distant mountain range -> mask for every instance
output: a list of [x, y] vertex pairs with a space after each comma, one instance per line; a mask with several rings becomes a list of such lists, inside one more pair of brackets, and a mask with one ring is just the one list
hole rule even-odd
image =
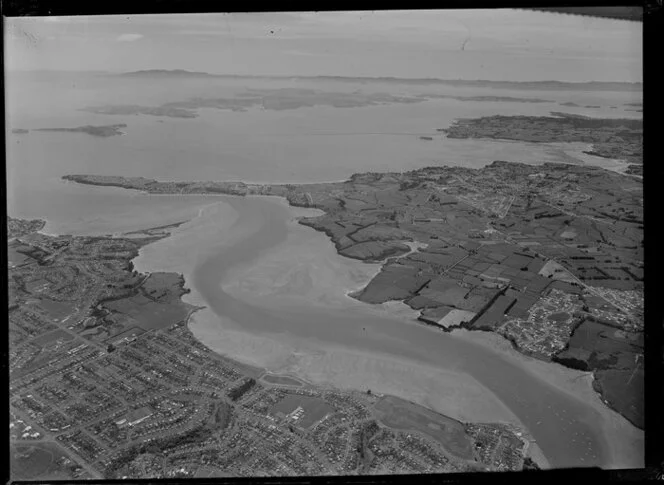
[[589, 82], [536, 81], [502, 81], [480, 80], [449, 80], [433, 78], [362, 77], [326, 76], [272, 76], [250, 75], [216, 74], [178, 69], [174, 70], [153, 69], [122, 73], [118, 76], [136, 78], [227, 78], [236, 79], [241, 78], [286, 80], [312, 80], [361, 83], [366, 82], [373, 82], [418, 85], [443, 85], [457, 87], [480, 87], [506, 89], [551, 90], [561, 91], [570, 90], [609, 91], [642, 91], [643, 87], [642, 83], [593, 81]]
[[203, 77], [207, 78], [212, 77], [240, 77], [238, 76], [233, 76], [213, 74], [202, 72], [190, 71], [179, 69], [174, 70], [152, 69], [150, 70], [142, 70], [122, 73], [120, 76], [125, 77], [185, 77], [189, 78], [194, 77]]

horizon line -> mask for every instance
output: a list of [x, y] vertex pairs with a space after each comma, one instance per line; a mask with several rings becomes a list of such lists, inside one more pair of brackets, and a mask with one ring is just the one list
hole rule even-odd
[[197, 71], [182, 69], [148, 68], [128, 71], [64, 69], [7, 69], [6, 73], [91, 73], [118, 76], [143, 73], [148, 74], [152, 72], [175, 73], [202, 75], [213, 77], [254, 78], [265, 78], [288, 79], [296, 78], [309, 79], [331, 78], [346, 79], [384, 80], [407, 81], [450, 82], [477, 82], [500, 83], [517, 83], [521, 84], [534, 83], [586, 84], [619, 84], [642, 85], [643, 81], [612, 80], [568, 81], [553, 79], [528, 80], [466, 79], [458, 78], [454, 79], [448, 78], [424, 77], [401, 77], [385, 75], [379, 76], [364, 76], [321, 74], [316, 75], [306, 74], [249, 74], [215, 73], [204, 71]]

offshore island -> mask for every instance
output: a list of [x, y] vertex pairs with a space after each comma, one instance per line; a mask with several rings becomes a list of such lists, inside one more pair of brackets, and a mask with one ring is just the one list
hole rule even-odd
[[[126, 124], [115, 124], [111, 125], [106, 125], [98, 126], [88, 125], [70, 128], [40, 128], [34, 129], [31, 131], [50, 132], [73, 133], [82, 133], [97, 137], [105, 138], [124, 134], [124, 132], [120, 129], [128, 127]], [[29, 132], [29, 130], [23, 129], [13, 130], [13, 133], [18, 134], [25, 134]]]

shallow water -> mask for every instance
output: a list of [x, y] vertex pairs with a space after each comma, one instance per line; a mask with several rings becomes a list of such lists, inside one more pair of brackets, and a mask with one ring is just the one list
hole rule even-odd
[[492, 392], [524, 423], [554, 467], [603, 465], [606, 458], [602, 440], [598, 432], [601, 418], [594, 408], [544, 382], [514, 363], [487, 349], [451, 335], [433, 331], [423, 326], [398, 319], [377, 315], [351, 307], [345, 309], [303, 304], [295, 306], [292, 299], [285, 299], [281, 306], [276, 298], [258, 298], [251, 303], [232, 296], [221, 287], [234, 268], [248, 264], [282, 242], [288, 237], [288, 209], [282, 205], [256, 198], [229, 198], [228, 202], [240, 215], [231, 230], [246, 231], [247, 237], [230, 245], [225, 245], [200, 263], [194, 272], [191, 283], [217, 315], [231, 321], [245, 332], [261, 335], [277, 334], [284, 338], [293, 338], [310, 342], [312, 346], [336, 346], [392, 356], [441, 368], [469, 374]]

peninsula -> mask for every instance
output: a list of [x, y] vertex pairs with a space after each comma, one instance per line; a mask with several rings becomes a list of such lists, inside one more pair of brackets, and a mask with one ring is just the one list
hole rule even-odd
[[7, 226], [7, 234], [9, 238], [12, 238], [39, 231], [43, 229], [45, 225], [45, 221], [37, 219], [31, 220], [18, 219], [10, 217], [8, 217]]
[[638, 119], [594, 118], [566, 113], [552, 112], [550, 117], [522, 116], [493, 116], [470, 119], [460, 119], [448, 128], [440, 130], [449, 138], [463, 139], [468, 138], [485, 138], [511, 140], [530, 142], [580, 142], [592, 144], [593, 148], [588, 154], [605, 158], [619, 159], [630, 163], [628, 173], [642, 176], [643, 140], [643, 121]]

